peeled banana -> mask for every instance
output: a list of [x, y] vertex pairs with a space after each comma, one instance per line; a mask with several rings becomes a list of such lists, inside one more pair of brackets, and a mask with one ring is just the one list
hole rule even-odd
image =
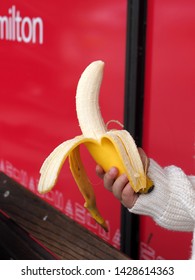
[[104, 66], [104, 62], [100, 61], [94, 61], [83, 72], [78, 83], [76, 95], [76, 108], [78, 120], [82, 133], [83, 134], [70, 140], [64, 142], [54, 149], [52, 153], [45, 160], [40, 170], [41, 175], [38, 185], [38, 192], [43, 193], [50, 191], [56, 183], [60, 171], [65, 160], [68, 156], [71, 172], [85, 200], [84, 206], [87, 208], [91, 215], [106, 231], [108, 230], [106, 222], [100, 214], [97, 208], [94, 190], [89, 180], [80, 157], [79, 146], [84, 144], [95, 161], [98, 164], [106, 171], [107, 171], [113, 166], [117, 167], [120, 175], [124, 173], [126, 174], [133, 189], [137, 192], [147, 192], [148, 190], [153, 184], [147, 176], [145, 171], [135, 143], [128, 131], [124, 130], [107, 130], [106, 126], [101, 115], [98, 101], [100, 88], [102, 81]]

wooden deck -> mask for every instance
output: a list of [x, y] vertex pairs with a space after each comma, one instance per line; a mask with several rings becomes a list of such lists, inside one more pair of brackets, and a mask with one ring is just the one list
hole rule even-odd
[[[58, 259], [75, 260], [90, 259], [88, 260], [128, 259], [128, 257], [108, 244], [98, 237], [54, 208], [34, 194], [1, 172], [0, 173], [0, 209], [14, 221], [15, 225], [18, 225], [37, 240], [45, 247], [49, 249]], [[23, 242], [24, 240], [19, 229], [17, 239], [14, 228], [9, 232], [4, 223], [0, 221], [0, 250], [2, 245], [2, 244], [14, 249], [19, 241]], [[26, 259], [27, 255], [23, 254], [19, 254], [19, 259]], [[44, 259], [42, 255], [37, 256], [32, 254], [32, 258]], [[26, 242], [28, 247], [30, 247], [30, 243]], [[21, 247], [16, 250], [20, 250]]]

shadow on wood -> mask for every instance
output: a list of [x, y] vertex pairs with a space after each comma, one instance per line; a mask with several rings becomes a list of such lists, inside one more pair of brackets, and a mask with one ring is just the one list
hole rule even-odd
[[[11, 218], [11, 235], [5, 233], [10, 225], [9, 221], [7, 225], [3, 217], [0, 221], [0, 229], [3, 237], [0, 236], [1, 243], [4, 237], [4, 246], [6, 241], [11, 246], [11, 240], [15, 242], [13, 246], [17, 246], [17, 242], [21, 242], [26, 238], [28, 245], [25, 250], [33, 247], [29, 238], [31, 235], [45, 247], [55, 254], [58, 259], [82, 260], [83, 259], [99, 260], [118, 259], [129, 259], [125, 255], [105, 242], [101, 239], [51, 206], [36, 195], [31, 192], [0, 171], [0, 209]], [[44, 255], [41, 252], [38, 256], [32, 254], [30, 259], [47, 259], [52, 258], [49, 253]], [[19, 238], [23, 229], [26, 231], [25, 238]], [[27, 259], [27, 257], [24, 253], [19, 259]], [[17, 231], [18, 233], [16, 241], [14, 240]], [[16, 231], [17, 224], [21, 228]], [[0, 251], [2, 245], [0, 242]], [[21, 246], [17, 249], [20, 250]]]

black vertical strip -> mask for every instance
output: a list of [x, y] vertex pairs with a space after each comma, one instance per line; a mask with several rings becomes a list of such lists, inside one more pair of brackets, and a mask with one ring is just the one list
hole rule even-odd
[[[129, 0], [128, 3], [127, 21], [126, 64], [125, 91], [125, 102], [124, 117], [125, 129], [129, 131], [134, 138], [138, 146], [142, 146], [142, 132], [143, 110], [144, 84], [145, 53], [146, 33], [147, 0]], [[139, 243], [139, 219], [138, 215], [130, 214], [126, 208], [122, 207], [121, 212], [121, 250], [133, 259], [138, 259], [139, 255], [138, 249]]]

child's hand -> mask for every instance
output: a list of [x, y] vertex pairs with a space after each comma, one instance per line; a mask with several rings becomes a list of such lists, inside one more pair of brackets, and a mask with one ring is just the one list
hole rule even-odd
[[101, 167], [102, 166], [97, 165], [96, 168], [96, 172], [99, 177], [103, 179], [105, 188], [113, 193], [113, 194], [124, 206], [128, 208], [132, 208], [136, 201], [138, 197], [138, 194], [136, 194], [130, 185], [128, 179], [125, 174], [122, 175], [117, 178], [118, 172], [117, 168], [113, 167], [106, 173], [104, 171]]
[[[105, 188], [113, 193], [113, 194], [124, 206], [128, 208], [132, 208], [134, 205], [139, 195], [139, 194], [135, 193], [130, 184], [125, 174], [121, 175], [117, 179], [118, 171], [116, 167], [112, 167], [109, 171], [105, 173], [101, 166], [97, 165], [96, 168], [96, 172], [98, 176], [102, 179], [103, 179]], [[148, 162], [148, 158], [144, 152], [140, 147], [139, 151], [141, 159], [144, 165]]]

